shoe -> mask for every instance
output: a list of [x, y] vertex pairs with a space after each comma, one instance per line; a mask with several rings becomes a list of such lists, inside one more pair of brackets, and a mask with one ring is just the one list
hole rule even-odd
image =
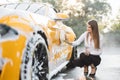
[[95, 73], [93, 74], [89, 74], [89, 77], [94, 78], [95, 78]]
[[97, 68], [95, 68], [95, 73], [93, 74], [89, 74], [89, 77], [94, 78], [95, 78], [95, 76]]
[[87, 76], [88, 74], [88, 72], [84, 72], [84, 76]]
[[88, 66], [84, 66], [84, 76], [87, 76], [88, 74]]

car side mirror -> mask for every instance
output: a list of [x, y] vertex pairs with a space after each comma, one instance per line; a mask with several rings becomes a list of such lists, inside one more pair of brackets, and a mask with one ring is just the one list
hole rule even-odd
[[65, 20], [69, 19], [69, 15], [68, 15], [64, 13], [56, 13], [56, 18], [54, 20], [58, 21], [59, 20]]

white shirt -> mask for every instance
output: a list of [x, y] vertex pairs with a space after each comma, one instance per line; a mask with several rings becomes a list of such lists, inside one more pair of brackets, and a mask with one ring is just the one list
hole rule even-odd
[[[74, 46], [78, 46], [79, 45], [84, 41], [84, 45], [86, 49], [87, 47], [87, 50], [91, 53], [89, 54], [96, 55], [100, 55], [102, 52], [101, 45], [102, 47], [101, 41], [101, 37], [100, 40], [100, 49], [95, 49], [94, 47], [94, 43], [92, 39], [90, 42], [90, 36], [88, 36], [88, 41], [87, 38], [87, 34], [88, 32], [87, 31], [83, 33], [76, 41], [72, 42], [73, 47]], [[85, 50], [84, 51], [85, 53]]]

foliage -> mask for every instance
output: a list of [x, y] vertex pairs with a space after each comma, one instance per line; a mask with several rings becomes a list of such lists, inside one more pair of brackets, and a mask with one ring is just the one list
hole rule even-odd
[[[111, 28], [114, 30], [112, 31], [120, 31], [120, 14], [117, 15], [117, 16], [115, 20], [111, 21], [113, 22], [113, 24]], [[118, 13], [120, 12], [120, 9], [119, 12]]]
[[[70, 17], [69, 21], [65, 22], [65, 24], [73, 28], [74, 32], [76, 33], [77, 37], [86, 30], [86, 22], [91, 19], [96, 19], [100, 24], [103, 18], [103, 16], [107, 17], [111, 11], [111, 8], [109, 4], [105, 2], [107, 1], [105, 0], [31, 0], [34, 2], [47, 2], [53, 4], [53, 5], [57, 10], [58, 8], [58, 12], [62, 12], [68, 14]], [[104, 26], [103, 24], [102, 27]]]
[[116, 22], [115, 22], [112, 27], [113, 31], [115, 32], [116, 31], [120, 31], [120, 21]]
[[[64, 2], [58, 2], [60, 3], [56, 5], [59, 6], [56, 8], [60, 9], [61, 12], [64, 12], [70, 15], [70, 17], [71, 17], [69, 21], [65, 23], [69, 26], [73, 26], [72, 27], [77, 35], [77, 36], [81, 34], [81, 33], [85, 31], [86, 27], [86, 22], [91, 19], [96, 19], [100, 24], [103, 18], [103, 16], [107, 16], [106, 17], [109, 15], [107, 14], [111, 12], [111, 8], [109, 4], [104, 1], [96, 0], [76, 0], [76, 4], [75, 5], [73, 4], [68, 4], [68, 2], [66, 2], [70, 0], [65, 0], [67, 1], [63, 3]], [[62, 5], [60, 4], [64, 4], [64, 7], [63, 5]], [[67, 5], [66, 7], [65, 4]], [[103, 24], [102, 27], [104, 26]]]

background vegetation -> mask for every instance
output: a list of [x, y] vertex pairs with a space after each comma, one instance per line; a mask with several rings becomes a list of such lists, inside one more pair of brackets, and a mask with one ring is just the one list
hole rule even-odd
[[[91, 19], [95, 19], [98, 21], [100, 32], [105, 36], [104, 40], [105, 38], [105, 44], [106, 42], [108, 46], [109, 44], [110, 46], [111, 42], [116, 44], [120, 44], [120, 38], [119, 40], [120, 34], [120, 14], [119, 14], [114, 18], [111, 19], [111, 10], [112, 10], [110, 5], [107, 2], [107, 0], [28, 0], [31, 2], [46, 2], [51, 4], [59, 11], [57, 12], [62, 12], [68, 14], [70, 17], [70, 19], [64, 23], [69, 26], [73, 29], [77, 36], [78, 38], [86, 29], [86, 22]], [[27, 0], [20, 0], [20, 2], [29, 1]]]

